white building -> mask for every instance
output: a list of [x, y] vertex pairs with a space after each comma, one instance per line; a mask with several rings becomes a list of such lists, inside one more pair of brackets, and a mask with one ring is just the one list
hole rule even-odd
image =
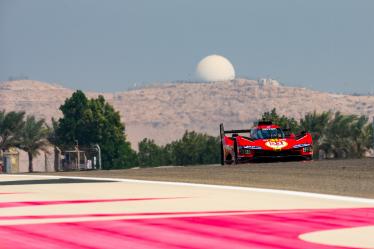
[[258, 84], [261, 86], [280, 86], [280, 83], [276, 80], [269, 78], [262, 78], [258, 80]]

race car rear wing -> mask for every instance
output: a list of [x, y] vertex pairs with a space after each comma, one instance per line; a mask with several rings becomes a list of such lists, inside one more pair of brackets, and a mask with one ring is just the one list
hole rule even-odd
[[225, 134], [234, 134], [245, 133], [249, 133], [252, 131], [249, 129], [233, 130], [224, 130], [224, 127], [222, 123], [220, 125], [220, 136], [222, 140]]

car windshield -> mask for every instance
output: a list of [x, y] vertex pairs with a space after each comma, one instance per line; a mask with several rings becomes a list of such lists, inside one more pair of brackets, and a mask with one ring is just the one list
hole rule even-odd
[[251, 137], [254, 139], [267, 139], [280, 138], [284, 138], [285, 136], [283, 131], [279, 128], [265, 128], [263, 129], [253, 129], [251, 133]]

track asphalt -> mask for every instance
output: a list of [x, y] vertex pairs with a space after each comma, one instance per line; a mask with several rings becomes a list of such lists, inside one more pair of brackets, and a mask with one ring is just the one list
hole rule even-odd
[[50, 173], [52, 175], [94, 177], [135, 179], [165, 181], [198, 183], [220, 185], [238, 186], [300, 191], [338, 195], [374, 198], [374, 158], [368, 158], [366, 159], [338, 160], [328, 160], [301, 162], [259, 163], [224, 166], [217, 165], [178, 167], [140, 168], [138, 169], [116, 170], [90, 171], [81, 171]]

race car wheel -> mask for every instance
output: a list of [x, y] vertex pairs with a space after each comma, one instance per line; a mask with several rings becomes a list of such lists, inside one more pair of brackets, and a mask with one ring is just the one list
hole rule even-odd
[[238, 162], [238, 148], [236, 138], [234, 141], [234, 163], [237, 164]]
[[222, 141], [220, 145], [221, 155], [221, 165], [224, 165], [225, 161], [224, 154], [223, 144]]

